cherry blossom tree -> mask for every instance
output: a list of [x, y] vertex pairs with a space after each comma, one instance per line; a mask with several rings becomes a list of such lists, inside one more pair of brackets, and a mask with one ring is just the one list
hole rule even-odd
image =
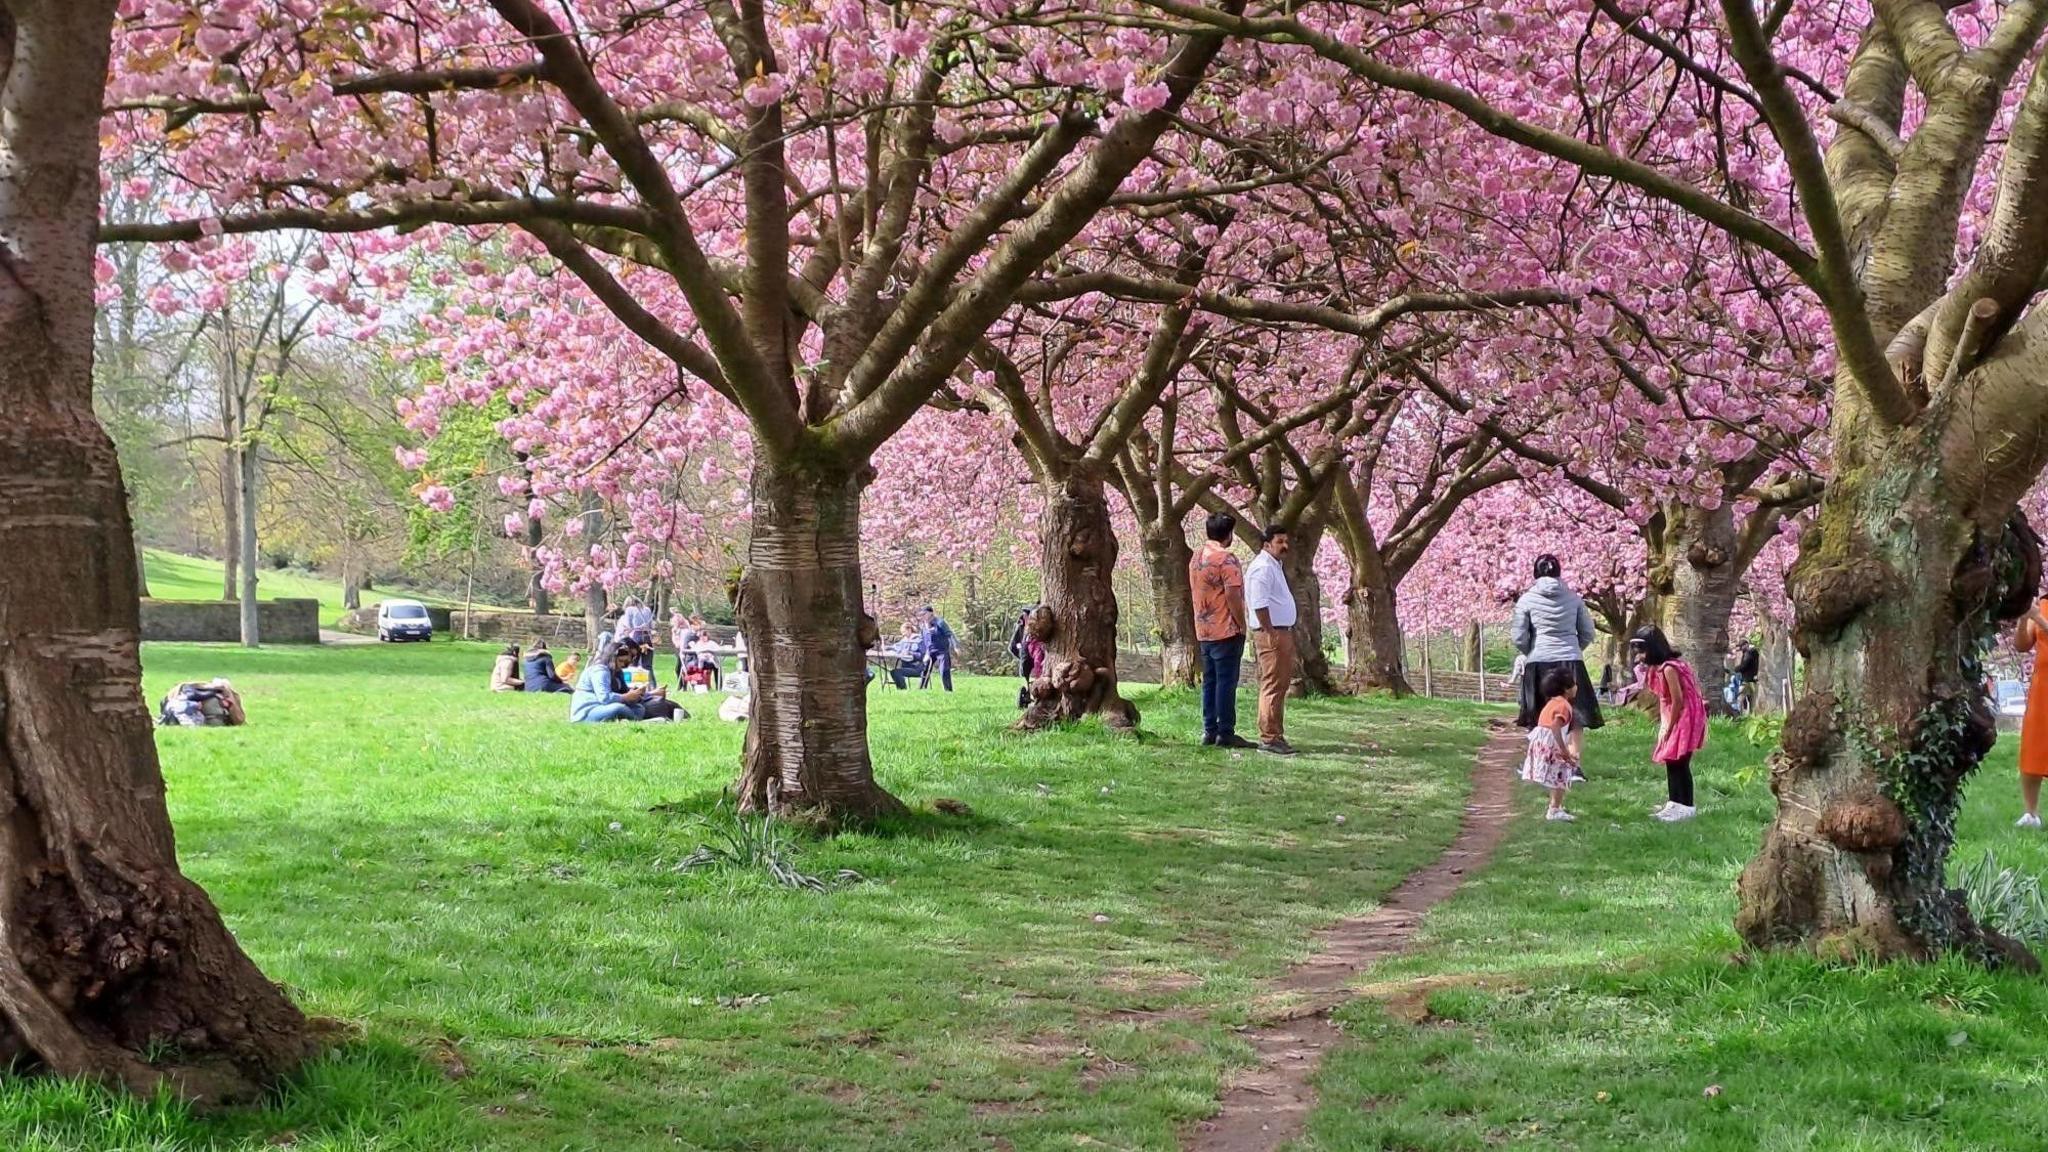
[[745, 415], [752, 452], [748, 557], [737, 608], [754, 651], [755, 700], [739, 788], [742, 802], [862, 819], [901, 807], [875, 780], [867, 748], [860, 648], [859, 499], [874, 454], [961, 366], [1025, 281], [1089, 223], [1186, 106], [1225, 38], [1202, 28], [1173, 38], [1099, 22], [1095, 5], [887, 6], [718, 0], [702, 5], [645, 7], [607, 0], [548, 7], [531, 0], [458, 3], [222, 5], [189, 22], [182, 4], [133, 4], [112, 104], [123, 137], [160, 148], [207, 206], [193, 217], [107, 230], [106, 237], [201, 242], [214, 234], [296, 227], [340, 233], [427, 226], [516, 228], [689, 386], [721, 397]]
[[[1907, 957], [1946, 951], [2032, 963], [2023, 947], [1976, 924], [1944, 875], [1962, 785], [1996, 735], [1979, 687], [1982, 653], [1998, 622], [2023, 610], [2039, 579], [2038, 543], [2014, 509], [2048, 460], [2048, 399], [2040, 392], [2035, 300], [2048, 264], [2048, 212], [2039, 171], [2048, 153], [2048, 79], [2040, 50], [2048, 4], [1946, 6], [1929, 0], [1813, 5], [1661, 5], [1645, 14], [1614, 0], [1562, 0], [1523, 11], [1410, 4], [1386, 13], [1331, 2], [1249, 19], [1149, 0], [1172, 18], [1292, 46], [1366, 83], [1411, 94], [1456, 112], [1479, 131], [1566, 162], [1602, 187], [1625, 187], [1712, 226], [1791, 271], [1824, 311], [1832, 340], [1831, 469], [1791, 578], [1796, 640], [1808, 657], [1809, 677], [1772, 768], [1779, 811], [1742, 880], [1738, 929], [1754, 946], [1809, 946]], [[1627, 99], [1645, 82], [1670, 95], [1659, 102]]]
[[0, 793], [8, 810], [0, 847], [0, 1061], [38, 1064], [60, 1075], [105, 1081], [147, 1096], [163, 1090], [205, 1101], [245, 1097], [268, 1086], [310, 1052], [305, 1019], [241, 951], [206, 894], [180, 872], [150, 723], [141, 698], [135, 547], [114, 446], [93, 413], [94, 231], [99, 209], [100, 117], [110, 46], [114, 0], [8, 0], [0, 5], [0, 408], [0, 536], [10, 556], [9, 577], [0, 584]]

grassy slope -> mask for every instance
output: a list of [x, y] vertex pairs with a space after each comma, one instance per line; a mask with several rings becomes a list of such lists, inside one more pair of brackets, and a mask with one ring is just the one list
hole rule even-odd
[[[1320, 1149], [1668, 1149], [1691, 1152], [2038, 1148], [2048, 1127], [2048, 987], [2037, 977], [1986, 974], [1957, 964], [1867, 970], [1830, 968], [1787, 956], [1734, 964], [1734, 880], [1770, 811], [1764, 782], [1737, 783], [1736, 771], [1761, 757], [1732, 730], [1717, 728], [1699, 764], [1702, 817], [1689, 825], [1659, 826], [1646, 813], [1662, 799], [1662, 772], [1646, 763], [1652, 730], [1641, 721], [1595, 734], [1587, 755], [1595, 782], [1572, 793], [1580, 822], [1564, 826], [1532, 821], [1542, 799], [1525, 788], [1521, 819], [1494, 865], [1428, 920], [1425, 949], [1376, 973], [1377, 981], [1484, 974], [1491, 983], [1433, 991], [1419, 1026], [1368, 1002], [1344, 1014], [1359, 1042], [1326, 1064], [1308, 1146]], [[2012, 739], [2006, 736], [1977, 781], [1963, 821], [1961, 859], [1993, 846], [2002, 862], [2048, 872], [2048, 839], [2010, 827], [2018, 813]]]
[[[1015, 682], [967, 677], [959, 694], [873, 692], [874, 745], [883, 780], [912, 803], [957, 796], [976, 813], [805, 847], [799, 863], [816, 873], [851, 867], [873, 879], [824, 894], [778, 890], [756, 874], [674, 872], [735, 765], [741, 730], [712, 720], [669, 726], [570, 727], [564, 698], [486, 694], [487, 648], [457, 645], [308, 651], [149, 646], [144, 653], [150, 693], [177, 679], [225, 673], [245, 692], [253, 723], [243, 730], [166, 730], [160, 738], [185, 868], [212, 892], [250, 952], [311, 1011], [360, 1023], [367, 1039], [319, 1065], [271, 1109], [204, 1119], [55, 1084], [0, 1084], [0, 1148], [250, 1152], [287, 1139], [298, 1149], [359, 1150], [1172, 1148], [1175, 1128], [1209, 1111], [1221, 1074], [1246, 1051], [1226, 1025], [1245, 1017], [1255, 982], [1297, 956], [1314, 926], [1363, 907], [1448, 842], [1479, 733], [1471, 708], [1330, 701], [1297, 707], [1292, 728], [1309, 754], [1290, 761], [1206, 752], [1186, 739], [1197, 727], [1193, 697], [1141, 698], [1148, 738], [1134, 743], [1088, 729], [1024, 738], [1007, 733]], [[1378, 749], [1365, 757], [1345, 741], [1369, 728]], [[451, 1081], [438, 1069], [454, 1052], [469, 1074]]]
[[[152, 549], [145, 549], [145, 569], [152, 597], [170, 600], [220, 600], [225, 567], [218, 561]], [[264, 569], [259, 574], [259, 596], [263, 599], [308, 598], [320, 601], [322, 624], [332, 624], [344, 613], [341, 584], [295, 572]], [[404, 591], [369, 591], [361, 594], [361, 602], [368, 607], [391, 597], [412, 598], [441, 603], [437, 598]]]

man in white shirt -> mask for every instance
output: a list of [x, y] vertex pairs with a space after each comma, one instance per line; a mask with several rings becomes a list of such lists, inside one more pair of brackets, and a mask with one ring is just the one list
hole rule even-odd
[[1285, 738], [1284, 725], [1285, 699], [1294, 674], [1296, 651], [1293, 629], [1297, 618], [1296, 604], [1279, 561], [1290, 551], [1286, 528], [1270, 525], [1262, 535], [1263, 546], [1244, 571], [1245, 597], [1259, 670], [1259, 749], [1278, 755], [1295, 754]]

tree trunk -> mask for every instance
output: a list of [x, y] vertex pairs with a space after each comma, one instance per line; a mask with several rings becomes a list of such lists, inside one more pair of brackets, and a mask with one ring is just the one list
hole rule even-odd
[[[237, 476], [237, 503], [240, 516], [238, 544], [241, 573], [239, 608], [241, 642], [246, 647], [256, 648], [260, 643], [260, 621], [258, 609], [257, 512], [257, 452], [252, 444], [240, 449]], [[246, 417], [237, 423], [246, 425]]]
[[[587, 643], [593, 660], [598, 658], [598, 638], [606, 630], [604, 618], [607, 608], [607, 592], [603, 585], [594, 580], [585, 588], [585, 616]], [[606, 529], [601, 503], [594, 494], [586, 493], [582, 503], [581, 515], [585, 540], [595, 540], [602, 537]]]
[[1297, 619], [1294, 630], [1297, 652], [1297, 666], [1291, 694], [1298, 696], [1335, 695], [1341, 692], [1333, 680], [1330, 662], [1323, 648], [1322, 593], [1320, 579], [1315, 570], [1315, 557], [1326, 530], [1321, 523], [1309, 523], [1304, 520], [1290, 534], [1290, 550], [1281, 564], [1297, 606]]
[[355, 558], [353, 542], [345, 540], [341, 551], [340, 580], [343, 591], [343, 607], [345, 611], [355, 611], [360, 609], [360, 593], [355, 567]]
[[151, 598], [147, 578], [146, 557], [138, 535], [133, 541], [135, 556], [135, 568], [138, 591], [138, 597], [144, 599]]
[[1995, 740], [1995, 721], [1982, 691], [1982, 657], [1999, 620], [2017, 617], [2031, 602], [2040, 575], [2038, 543], [2016, 515], [2011, 525], [1971, 518], [1969, 496], [1948, 493], [1926, 447], [1910, 444], [1892, 448], [1884, 459], [1834, 477], [1788, 581], [1796, 611], [1795, 641], [1808, 659], [1806, 685], [1788, 721], [1770, 775], [1778, 806], [1759, 853], [1743, 871], [1736, 927], [1755, 947], [1806, 946], [1832, 953], [1921, 958], [1954, 950], [1984, 961], [2035, 964], [2023, 947], [1974, 923], [1960, 893], [1949, 890], [1944, 876], [1964, 781]]
[[1712, 510], [1678, 506], [1667, 511], [1667, 538], [1669, 546], [1669, 592], [1659, 599], [1659, 623], [1673, 647], [1683, 653], [1696, 673], [1710, 713], [1729, 714], [1723, 693], [1728, 674], [1723, 662], [1730, 649], [1729, 622], [1743, 574], [1737, 565], [1737, 529], [1732, 505], [1725, 503]]
[[1763, 625], [1763, 642], [1760, 647], [1761, 681], [1758, 696], [1760, 710], [1783, 715], [1790, 709], [1792, 698], [1788, 687], [1794, 678], [1796, 655], [1793, 650], [1789, 629], [1775, 619], [1765, 618]]
[[904, 810], [902, 803], [876, 783], [867, 742], [864, 627], [859, 556], [859, 498], [867, 478], [812, 463], [777, 465], [757, 446], [751, 484], [752, 517], [746, 564], [733, 605], [750, 657], [751, 706], [737, 791], [742, 810], [801, 814], [830, 825], [865, 821]]
[[1475, 620], [1468, 623], [1461, 655], [1461, 670], [1468, 673], [1476, 673], [1480, 671], [1484, 656], [1483, 634], [1479, 622]]
[[91, 408], [92, 248], [97, 208], [98, 132], [113, 6], [108, 0], [0, 7], [0, 233], [7, 240], [0, 268], [0, 529], [9, 575], [0, 584], [0, 852], [0, 1060], [152, 1093], [164, 1089], [201, 1100], [244, 1098], [296, 1066], [309, 1051], [305, 1019], [242, 953], [205, 893], [179, 872], [150, 723], [141, 698], [135, 548], [116, 453]]
[[1398, 617], [1397, 591], [1377, 557], [1369, 556], [1353, 559], [1351, 583], [1345, 595], [1349, 686], [1355, 691], [1384, 691], [1398, 698], [1413, 695], [1414, 689], [1404, 676], [1404, 638]]
[[[238, 599], [239, 547], [240, 515], [236, 494], [239, 487], [239, 470], [234, 449], [230, 447], [223, 450], [219, 468], [222, 508], [222, 552], [224, 567], [224, 579], [222, 599], [232, 601]], [[231, 413], [223, 411], [224, 429], [231, 440], [234, 436]]]
[[1147, 526], [1140, 537], [1152, 593], [1162, 658], [1161, 686], [1171, 688], [1200, 686], [1202, 675], [1202, 661], [1195, 629], [1193, 599], [1187, 571], [1194, 555], [1180, 524]]
[[1085, 466], [1072, 466], [1064, 477], [1042, 486], [1041, 544], [1043, 601], [1053, 614], [1053, 631], [1047, 638], [1047, 673], [1032, 685], [1032, 702], [1016, 726], [1029, 730], [1094, 714], [1113, 728], [1135, 728], [1139, 718], [1136, 708], [1119, 695], [1116, 670], [1118, 609], [1112, 579], [1119, 548], [1109, 516], [1104, 476]]
[[529, 558], [533, 560], [533, 570], [529, 578], [528, 593], [529, 603], [535, 615], [545, 617], [551, 610], [551, 596], [544, 583], [541, 565], [532, 550], [537, 549], [543, 541], [543, 524], [538, 518], [528, 517], [526, 523], [526, 542]]

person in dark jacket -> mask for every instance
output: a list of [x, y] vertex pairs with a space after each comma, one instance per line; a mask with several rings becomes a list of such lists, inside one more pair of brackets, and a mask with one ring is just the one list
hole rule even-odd
[[545, 642], [537, 639], [527, 646], [522, 663], [521, 681], [525, 692], [571, 693], [573, 689], [558, 673], [550, 652]]
[[1572, 738], [1574, 758], [1583, 764], [1582, 732], [1604, 726], [1597, 697], [1582, 654], [1595, 638], [1594, 618], [1581, 597], [1562, 582], [1559, 558], [1545, 553], [1534, 564], [1535, 583], [1516, 601], [1511, 635], [1516, 648], [1526, 659], [1520, 684], [1518, 725], [1525, 729], [1535, 727], [1544, 702], [1539, 699], [1538, 686], [1550, 670], [1562, 670], [1573, 675], [1578, 687], [1573, 703], [1578, 722]]

